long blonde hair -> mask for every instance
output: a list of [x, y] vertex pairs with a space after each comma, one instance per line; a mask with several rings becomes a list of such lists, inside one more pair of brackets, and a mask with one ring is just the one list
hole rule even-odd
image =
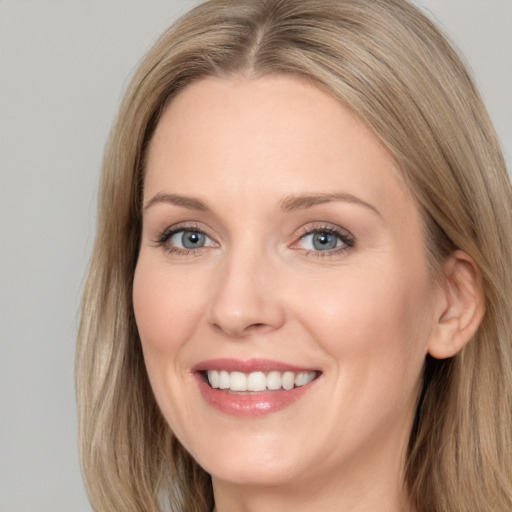
[[464, 65], [439, 31], [420, 11], [404, 0], [210, 0], [192, 10], [163, 35], [141, 64], [126, 93], [106, 149], [99, 198], [98, 229], [83, 300], [76, 368], [82, 468], [93, 509], [104, 512], [208, 511], [213, 503], [210, 478], [183, 449], [159, 412], [148, 382], [132, 308], [132, 281], [137, 258], [141, 226], [141, 192], [143, 183], [145, 152], [161, 113], [179, 91], [200, 78], [246, 72], [257, 76], [284, 73], [306, 79], [328, 91], [360, 116], [395, 156], [423, 214], [433, 275], [440, 261], [456, 247], [470, 254], [482, 272], [487, 311], [476, 337], [454, 358], [440, 361], [427, 357], [422, 391], [408, 449], [405, 486], [413, 504], [419, 512], [477, 511], [510, 512], [512, 503], [512, 191], [497, 138], [481, 100]]

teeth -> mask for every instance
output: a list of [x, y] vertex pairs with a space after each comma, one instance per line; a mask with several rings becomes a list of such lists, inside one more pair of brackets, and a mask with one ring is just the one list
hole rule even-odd
[[267, 384], [267, 378], [263, 372], [252, 372], [247, 377], [247, 389], [251, 391], [262, 391], [266, 390]]
[[217, 389], [227, 389], [240, 392], [247, 391], [261, 392], [267, 390], [277, 390], [281, 389], [288, 390], [306, 385], [315, 378], [317, 372], [303, 372], [297, 373], [289, 371], [283, 372], [275, 371], [271, 371], [266, 374], [262, 372], [254, 372], [247, 374], [240, 372], [228, 372], [224, 370], [208, 370], [207, 375], [208, 381], [211, 387]]
[[[221, 371], [219, 372], [219, 376], [218, 387], [221, 389], [229, 389], [230, 385], [230, 376], [228, 372], [226, 371]], [[211, 385], [211, 380], [210, 383]]]
[[295, 377], [295, 386], [299, 387], [304, 385], [311, 381], [310, 374], [311, 373], [305, 372], [300, 372], [302, 373], [298, 373]]
[[266, 386], [268, 390], [277, 390], [281, 388], [282, 380], [281, 373], [277, 371], [271, 371], [267, 376], [267, 384]]
[[282, 381], [282, 387], [286, 390], [290, 390], [294, 388], [295, 374], [292, 372], [288, 371], [283, 374]]
[[208, 376], [210, 384], [212, 388], [219, 388], [220, 376], [218, 371], [214, 371], [216, 372], [209, 372]]
[[246, 375], [240, 372], [231, 372], [229, 381], [230, 385], [230, 389], [234, 391], [247, 391], [247, 379]]

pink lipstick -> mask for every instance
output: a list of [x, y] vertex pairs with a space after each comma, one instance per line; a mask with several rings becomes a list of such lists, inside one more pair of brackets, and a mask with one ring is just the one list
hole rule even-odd
[[241, 360], [229, 359], [217, 359], [202, 362], [193, 368], [202, 396], [209, 405], [226, 414], [244, 417], [257, 417], [279, 411], [291, 405], [301, 398], [312, 387], [312, 383], [318, 378], [321, 372], [316, 370], [264, 359]]

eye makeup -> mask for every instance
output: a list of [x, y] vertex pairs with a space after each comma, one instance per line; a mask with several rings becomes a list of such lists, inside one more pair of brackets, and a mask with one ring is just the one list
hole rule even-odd
[[[340, 255], [354, 247], [356, 238], [347, 230], [330, 223], [315, 223], [303, 226], [294, 237], [295, 241], [288, 247], [294, 250], [301, 251], [305, 256], [318, 257], [328, 257]], [[168, 227], [157, 234], [153, 241], [154, 247], [164, 248], [167, 253], [178, 256], [200, 255], [204, 250], [221, 247], [209, 234], [204, 227], [197, 223], [182, 222]]]

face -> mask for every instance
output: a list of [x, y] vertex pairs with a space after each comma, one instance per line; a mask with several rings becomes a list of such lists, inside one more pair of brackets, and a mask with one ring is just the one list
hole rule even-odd
[[144, 187], [143, 233], [133, 290], [134, 307], [148, 374], [158, 403], [173, 432], [195, 459], [219, 482], [249, 485], [307, 484], [332, 477], [361, 477], [372, 466], [371, 478], [399, 473], [414, 414], [423, 363], [434, 328], [434, 285], [428, 270], [419, 211], [399, 177], [399, 167], [386, 149], [356, 116], [321, 89], [286, 76], [258, 78], [208, 78], [187, 87], [169, 106], [158, 125], [150, 147]]

